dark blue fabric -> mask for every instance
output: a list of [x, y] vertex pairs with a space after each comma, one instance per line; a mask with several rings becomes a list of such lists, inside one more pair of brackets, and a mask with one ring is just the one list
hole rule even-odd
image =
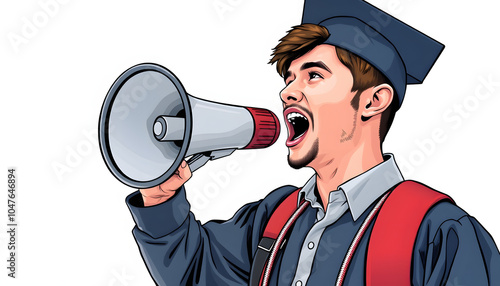
[[365, 1], [359, 0], [306, 0], [304, 6], [302, 24], [309, 23], [325, 26], [329, 30], [330, 36], [324, 43], [343, 48], [359, 56], [374, 66], [387, 77], [395, 89], [401, 107], [407, 84], [418, 84], [422, 83], [444, 48], [444, 45], [440, 43]]
[[[248, 285], [249, 276], [252, 259], [268, 218], [275, 206], [296, 188], [287, 185], [274, 191], [262, 200], [245, 205], [229, 221], [210, 221], [203, 225], [196, 221], [193, 214], [186, 211], [188, 206], [183, 188], [169, 201], [153, 207], [142, 207], [141, 193], [135, 192], [127, 197], [127, 202], [136, 223], [133, 233], [145, 262], [156, 283], [160, 285]], [[500, 255], [491, 236], [475, 219], [453, 204], [443, 202], [435, 206], [424, 218], [415, 244], [412, 269], [412, 285], [500, 285]], [[326, 228], [321, 240], [307, 285], [334, 285], [342, 261], [354, 235], [373, 206], [372, 204], [355, 223], [348, 211], [337, 222]], [[296, 222], [286, 243], [284, 250], [278, 256], [271, 278], [271, 285], [290, 285], [294, 276], [301, 247], [307, 232], [315, 222], [315, 210], [309, 208]], [[345, 285], [364, 285], [365, 262], [368, 240], [372, 225], [370, 225], [355, 254], [346, 276]]]

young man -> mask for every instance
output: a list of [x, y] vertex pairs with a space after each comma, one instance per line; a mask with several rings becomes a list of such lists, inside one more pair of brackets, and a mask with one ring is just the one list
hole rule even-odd
[[[302, 25], [293, 28], [275, 48], [271, 62], [276, 63], [279, 74], [283, 76], [286, 86], [280, 93], [288, 130], [287, 145], [289, 151], [288, 160], [292, 168], [312, 167], [316, 174], [297, 192], [296, 205], [305, 206], [290, 228], [268, 275], [270, 285], [329, 285], [341, 280], [344, 285], [370, 285], [366, 269], [378, 269], [369, 263], [375, 222], [383, 219], [375, 217], [379, 208], [391, 195], [386, 195], [403, 181], [393, 156], [382, 152], [381, 145], [404, 96], [406, 83], [421, 83], [442, 50], [443, 46], [363, 1], [311, 1], [306, 1]], [[296, 187], [286, 186], [273, 191], [263, 200], [245, 205], [228, 222], [212, 221], [201, 226], [190, 212], [183, 185], [192, 176], [189, 167], [184, 162], [174, 176], [159, 186], [130, 194], [127, 201], [137, 226], [133, 232], [152, 277], [161, 285], [248, 285], [258, 249], [266, 248], [259, 244], [273, 211], [295, 191]], [[448, 281], [462, 285], [500, 285], [500, 255], [491, 237], [478, 222], [447, 199], [433, 204], [419, 223], [418, 233], [411, 243], [411, 263], [408, 267], [408, 285], [446, 285]], [[412, 216], [403, 210], [396, 215], [404, 218]], [[378, 250], [379, 255], [384, 255], [384, 250]]]

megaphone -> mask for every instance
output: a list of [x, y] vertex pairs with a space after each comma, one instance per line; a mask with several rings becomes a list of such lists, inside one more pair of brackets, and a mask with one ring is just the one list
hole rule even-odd
[[275, 114], [266, 109], [236, 106], [208, 101], [189, 95], [175, 75], [163, 66], [151, 63], [145, 63], [131, 67], [119, 76], [108, 91], [101, 110], [99, 121], [99, 140], [102, 156], [108, 168], [115, 177], [123, 183], [134, 188], [148, 188], [161, 184], [172, 176], [185, 158], [193, 172], [209, 161], [227, 156], [237, 149], [249, 149], [264, 148], [273, 144], [279, 136], [280, 126]]

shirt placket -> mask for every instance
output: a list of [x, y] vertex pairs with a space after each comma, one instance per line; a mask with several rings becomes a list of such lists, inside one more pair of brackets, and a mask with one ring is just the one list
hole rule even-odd
[[317, 211], [317, 220], [306, 236], [300, 252], [297, 268], [294, 279], [292, 281], [292, 285], [297, 286], [305, 286], [311, 273], [313, 262], [323, 233], [326, 227], [334, 223], [347, 211], [348, 207], [344, 194], [340, 191], [337, 191], [330, 194], [329, 202], [326, 213], [319, 207]]

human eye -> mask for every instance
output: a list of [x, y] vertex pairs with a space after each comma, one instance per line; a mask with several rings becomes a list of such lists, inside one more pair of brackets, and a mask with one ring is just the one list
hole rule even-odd
[[309, 80], [319, 79], [323, 79], [323, 77], [320, 73], [312, 71], [308, 73], [309, 75]]

